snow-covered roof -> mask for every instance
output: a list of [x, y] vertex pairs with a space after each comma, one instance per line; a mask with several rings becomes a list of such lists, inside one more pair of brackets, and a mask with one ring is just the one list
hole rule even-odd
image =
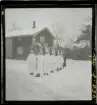
[[87, 40], [81, 40], [83, 41], [79, 41], [79, 43], [74, 43], [72, 46], [72, 47], [76, 46], [78, 48], [83, 48], [87, 46], [89, 47], [90, 46], [90, 42]]
[[90, 46], [90, 42], [86, 40], [84, 40], [80, 41], [77, 45], [78, 47], [83, 48], [87, 46]]
[[6, 33], [6, 38], [20, 36], [35, 36], [39, 34], [41, 32], [46, 29], [47, 30], [48, 30], [50, 34], [54, 37], [54, 36], [51, 32], [47, 27], [42, 27], [44, 28], [36, 28], [28, 30], [18, 30], [7, 32]]

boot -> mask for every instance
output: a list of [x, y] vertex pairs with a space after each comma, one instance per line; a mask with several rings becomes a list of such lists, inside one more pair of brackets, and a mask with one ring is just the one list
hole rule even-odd
[[37, 73], [35, 77], [40, 77], [40, 73]]
[[51, 74], [52, 73], [55, 71], [51, 70]]
[[66, 62], [65, 64], [64, 62], [62, 67], [66, 67]]
[[59, 71], [59, 67], [57, 67], [57, 71]]
[[33, 75], [33, 71], [32, 73], [29, 74], [32, 75]]

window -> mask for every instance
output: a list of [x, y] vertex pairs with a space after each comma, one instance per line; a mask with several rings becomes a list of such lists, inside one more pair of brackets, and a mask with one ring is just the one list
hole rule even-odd
[[18, 41], [21, 41], [23, 39], [20, 37], [19, 36]]
[[35, 44], [36, 42], [36, 38], [32, 38], [32, 43]]
[[44, 43], [45, 41], [45, 37], [44, 36], [40, 36], [40, 43]]
[[19, 54], [19, 55], [23, 54], [23, 48], [24, 47], [21, 46], [17, 47], [17, 54]]

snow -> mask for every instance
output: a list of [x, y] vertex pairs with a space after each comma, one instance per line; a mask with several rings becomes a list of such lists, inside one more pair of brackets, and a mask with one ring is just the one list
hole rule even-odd
[[34, 77], [28, 74], [28, 63], [27, 61], [13, 60], [6, 59], [6, 100], [91, 100], [91, 65], [91, 61], [78, 61], [69, 59], [65, 62], [67, 62], [67, 66], [64, 69], [64, 70], [54, 72], [54, 73], [48, 75], [50, 76]]
[[36, 35], [43, 31], [45, 29], [47, 29], [50, 34], [54, 37], [55, 37], [47, 27], [42, 27], [40, 28], [35, 28], [27, 30], [22, 30], [24, 29], [20, 30], [17, 30], [6, 32], [6, 38], [20, 36], [31, 36]]
[[88, 47], [90, 46], [90, 42], [87, 40], [82, 40], [77, 43], [73, 43], [71, 46], [71, 48], [75, 47], [79, 48], [83, 48]]
[[40, 73], [41, 77], [44, 73], [50, 73], [52, 69], [54, 72], [57, 68], [58, 66], [59, 68], [62, 67], [63, 62], [64, 62], [62, 58], [63, 58], [63, 57], [59, 55], [60, 56], [50, 55], [48, 54], [44, 55], [40, 54], [36, 56], [36, 55], [32, 53], [30, 54], [29, 55], [27, 59], [28, 63], [28, 68], [29, 74], [32, 73], [34, 73], [36, 76], [36, 73]]
[[27, 30], [17, 30], [6, 32], [6, 37], [21, 36], [23, 36], [32, 35], [40, 31], [42, 31], [42, 29], [46, 28], [44, 27], [40, 28], [36, 28]]

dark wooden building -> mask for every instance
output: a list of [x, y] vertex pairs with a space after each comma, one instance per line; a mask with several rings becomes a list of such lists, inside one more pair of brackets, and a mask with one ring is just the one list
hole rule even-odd
[[21, 30], [10, 32], [9, 31], [6, 35], [6, 58], [24, 60], [26, 60], [30, 52], [31, 48], [31, 47], [35, 42], [36, 41], [40, 43], [42, 43], [46, 42], [50, 48], [51, 47], [53, 46], [53, 41], [55, 38], [54, 36], [47, 27], [40, 29], [38, 29], [34, 27], [32, 30]]

